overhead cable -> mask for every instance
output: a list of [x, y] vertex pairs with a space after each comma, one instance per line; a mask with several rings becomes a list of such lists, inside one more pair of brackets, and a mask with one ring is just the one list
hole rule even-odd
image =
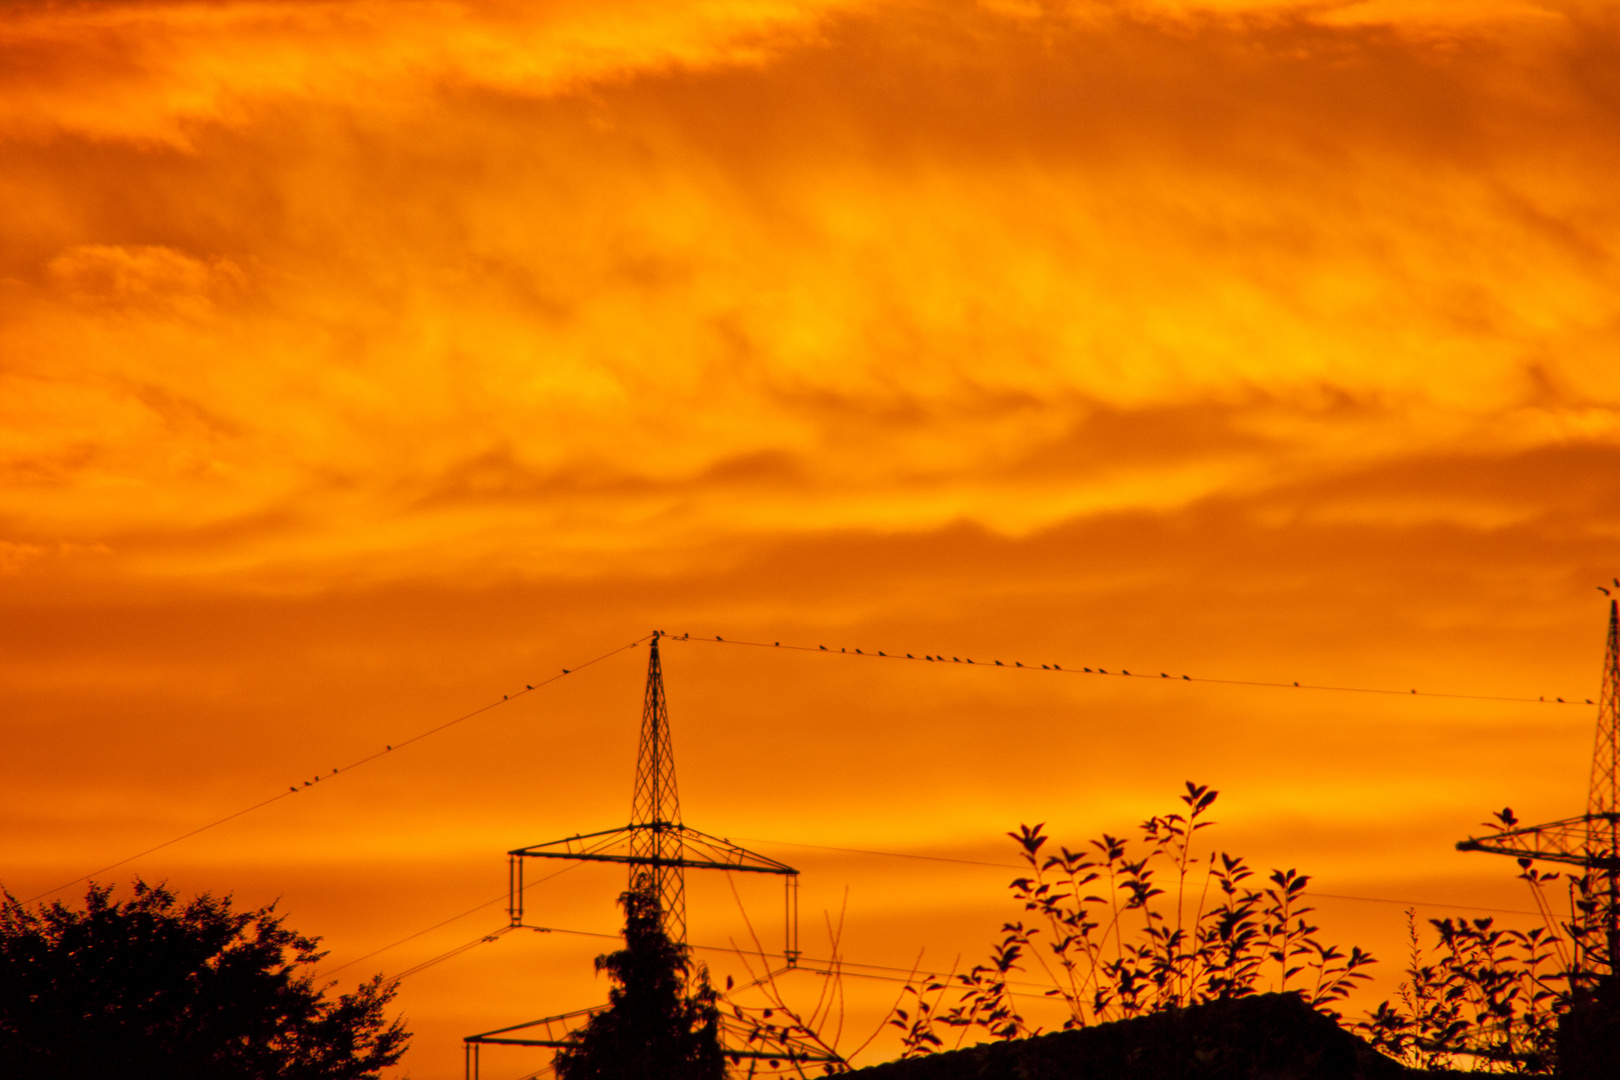
[[289, 786], [288, 790], [260, 801], [134, 854], [29, 897], [24, 903], [31, 903], [207, 831], [292, 796], [305, 789], [368, 764], [466, 721], [472, 719], [649, 640], [654, 635], [646, 635], [601, 655], [531, 684], [520, 690], [412, 736], [398, 743], [385, 745], [384, 749], [366, 755], [346, 765], [333, 768], [330, 773], [317, 775], [300, 786]]
[[1504, 696], [1380, 688], [1224, 678], [1138, 670], [1134, 672], [1122, 667], [1110, 669], [1052, 663], [1024, 663], [1020, 661], [976, 660], [966, 656], [929, 653], [919, 656], [910, 652], [789, 644], [685, 633], [662, 636], [669, 641], [729, 645], [811, 652], [851, 658], [945, 664], [1047, 673], [1223, 685], [1466, 700], [1557, 705], [1593, 705], [1593, 699]]

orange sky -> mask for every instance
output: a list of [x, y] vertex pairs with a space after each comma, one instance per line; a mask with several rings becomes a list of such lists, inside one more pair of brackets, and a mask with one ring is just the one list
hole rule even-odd
[[[674, 632], [1248, 678], [1535, 696], [1595, 696], [1604, 612], [1594, 585], [1620, 571], [1620, 212], [1620, 17], [1597, 0], [1070, 2], [256, 0], [48, 3], [0, 2], [0, 646], [0, 883], [22, 897], [152, 845], [659, 628]], [[1007, 861], [1006, 829], [1039, 820], [1070, 842], [1168, 808], [1186, 778], [1220, 787], [1224, 843], [1266, 866], [1300, 866], [1333, 894], [1524, 907], [1508, 867], [1449, 847], [1505, 801], [1533, 821], [1581, 809], [1592, 709], [1095, 680], [880, 663], [671, 643], [666, 661], [687, 820], [804, 867], [806, 927], [846, 895], [851, 956], [899, 966], [982, 952], [1009, 909], [1002, 871], [788, 848], [783, 841]], [[281, 905], [342, 964], [502, 892], [505, 849], [622, 822], [627, 812], [645, 650], [636, 650], [294, 798], [114, 871]], [[460, 1076], [460, 1035], [594, 1002], [595, 939], [548, 936], [490, 944], [406, 981], [400, 1000], [419, 1036], [404, 1065], [419, 1080]], [[611, 932], [617, 877], [584, 870], [530, 899], [536, 921]], [[1400, 906], [1323, 900], [1329, 936], [1375, 949], [1383, 994], [1399, 968]], [[394, 973], [501, 924], [493, 908], [343, 971]], [[717, 943], [741, 932], [729, 893], [694, 884], [693, 938]], [[518, 1055], [491, 1064], [489, 1080], [527, 1072]], [[869, 1013], [892, 986], [850, 988]]]

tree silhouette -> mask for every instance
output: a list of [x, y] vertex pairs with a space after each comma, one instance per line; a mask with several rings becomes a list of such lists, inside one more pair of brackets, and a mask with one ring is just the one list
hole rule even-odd
[[[626, 916], [624, 949], [596, 958], [597, 971], [607, 971], [613, 981], [609, 1009], [597, 1014], [574, 1036], [574, 1044], [557, 1052], [554, 1064], [559, 1080], [722, 1080], [726, 1064], [720, 1043], [717, 998], [702, 967], [691, 973], [688, 947], [672, 942], [661, 927], [657, 899], [648, 892], [631, 889], [619, 897]], [[690, 973], [693, 986], [686, 985]]]
[[395, 990], [379, 977], [332, 1002], [301, 969], [322, 959], [318, 940], [285, 928], [273, 905], [251, 912], [233, 912], [230, 900], [204, 894], [181, 906], [172, 891], [136, 880], [132, 898], [115, 903], [111, 886], [90, 885], [82, 911], [59, 902], [28, 909], [7, 892], [0, 908], [0, 1061], [7, 1080], [151, 1080], [368, 1080], [400, 1059], [409, 1037], [399, 1020], [388, 1022], [383, 1013]]

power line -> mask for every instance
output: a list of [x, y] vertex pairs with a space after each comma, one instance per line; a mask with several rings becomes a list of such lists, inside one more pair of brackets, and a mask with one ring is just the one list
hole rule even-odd
[[510, 931], [519, 928], [509, 924], [490, 933], [479, 937], [404, 970], [385, 981], [389, 983], [398, 983], [404, 979], [468, 951], [480, 945], [494, 942]]
[[541, 680], [514, 693], [412, 736], [396, 744], [386, 744], [384, 750], [372, 753], [297, 786], [290, 786], [288, 791], [265, 799], [134, 854], [28, 898], [24, 903], [31, 903], [212, 829], [287, 798], [306, 788], [317, 786], [319, 782], [354, 770], [475, 717], [483, 714], [638, 645], [653, 635], [647, 635], [571, 668], [563, 668], [559, 674]]
[[822, 653], [853, 658], [895, 660], [922, 663], [939, 663], [1048, 673], [1224, 685], [1448, 699], [1555, 705], [1593, 705], [1592, 699], [1552, 697], [1518, 697], [1380, 688], [1221, 678], [1181, 674], [1133, 672], [1124, 668], [1108, 669], [1056, 664], [1025, 664], [1020, 661], [977, 661], [964, 656], [937, 654], [915, 655], [907, 652], [869, 651], [859, 648], [799, 645], [705, 636], [688, 635], [666, 635], [665, 640], [685, 642], [732, 645]]
[[[1024, 665], [1020, 660], [1009, 664], [1000, 660], [975, 663], [974, 659], [936, 654], [915, 655], [839, 647], [835, 655], [852, 657], [966, 665], [1063, 674], [1154, 679], [1226, 685], [1541, 704], [1593, 704], [1589, 699], [1530, 698], [1310, 684], [1170, 675], [1163, 671], [1157, 676], [1132, 672], [1127, 669], [1077, 668], [1058, 664]], [[543, 680], [427, 730], [312, 779], [177, 836], [29, 897], [24, 903], [36, 901], [263, 808], [338, 775], [344, 774], [498, 707], [642, 643], [654, 635], [645, 636]], [[829, 646], [787, 645], [730, 638], [659, 635], [668, 640], [788, 649], [795, 651], [835, 653]]]
[[[430, 932], [460, 920], [502, 901], [510, 901], [511, 895], [509, 891], [481, 903], [459, 914], [455, 915], [324, 972], [320, 977], [330, 976]], [[581, 867], [585, 863], [572, 863], [552, 873], [524, 884], [521, 895], [526, 896], [529, 890]], [[459, 950], [458, 949], [413, 968], [410, 973], [449, 957]], [[394, 979], [404, 978], [403, 973]]]
[[735, 837], [739, 841], [757, 843], [885, 857], [939, 862], [993, 868], [1022, 870], [1026, 868], [1019, 864], [980, 861], [951, 857], [899, 852], [893, 852], [784, 841], [766, 838]]
[[[1396, 905], [1406, 907], [1537, 916], [1543, 914], [1535, 911], [1429, 901], [1328, 893], [1311, 890], [1306, 895], [1314, 898]], [[847, 848], [759, 838], [737, 837], [748, 842], [861, 854], [870, 856], [924, 860], [1002, 869], [1025, 870], [1026, 866], [909, 853]], [[321, 977], [330, 976], [432, 931], [443, 927], [509, 898], [503, 894], [323, 973]], [[464, 953], [481, 944], [494, 941], [515, 926], [508, 926], [478, 937], [411, 967], [389, 978], [387, 982], [398, 982], [427, 968]], [[795, 957], [802, 964], [820, 964], [887, 972], [912, 972], [910, 968], [858, 962], [842, 958], [830, 959]], [[557, 927], [522, 927], [531, 930], [616, 940], [622, 935]], [[526, 885], [523, 891], [557, 877], [584, 864], [575, 864]], [[737, 952], [736, 947], [693, 944], [692, 948], [708, 951]], [[786, 959], [786, 953], [758, 953], [770, 959]], [[893, 977], [847, 972], [858, 977], [890, 979]], [[939, 974], [917, 970], [915, 975], [937, 978]]]

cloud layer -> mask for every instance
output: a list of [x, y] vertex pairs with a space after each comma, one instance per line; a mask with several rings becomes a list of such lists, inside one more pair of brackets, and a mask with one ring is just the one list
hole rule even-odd
[[[1619, 570], [1618, 170], [1620, 25], [1603, 4], [1367, 2], [481, 4], [406, 2], [5, 4], [0, 37], [0, 538], [9, 799], [21, 893], [158, 839], [356, 753], [652, 628], [1369, 685], [1595, 697], [1598, 583]], [[844, 846], [977, 851], [1022, 817], [1118, 831], [1195, 778], [1228, 789], [1237, 839], [1358, 888], [1487, 894], [1489, 869], [1434, 867], [1435, 850], [1506, 797], [1554, 817], [1579, 804], [1591, 717], [1547, 710], [1025, 683], [736, 659], [692, 650], [672, 656], [693, 805], [735, 831]], [[355, 789], [143, 873], [294, 898], [355, 956], [380, 943], [344, 900], [397, 873], [422, 893], [398, 910], [400, 936], [472, 901], [444, 883], [512, 844], [610, 823], [622, 814], [639, 678], [632, 663], [521, 726], [493, 727]], [[909, 878], [843, 861], [823, 872], [864, 883], [858, 941], [887, 949], [913, 895]], [[454, 1069], [454, 1036], [487, 1025], [452, 978], [412, 1004], [437, 1039], [412, 1070]], [[935, 881], [948, 947], [977, 948], [1000, 918], [992, 886]], [[319, 870], [358, 850], [357, 879], [327, 888]], [[761, 763], [786, 761], [818, 781], [791, 791]]]

